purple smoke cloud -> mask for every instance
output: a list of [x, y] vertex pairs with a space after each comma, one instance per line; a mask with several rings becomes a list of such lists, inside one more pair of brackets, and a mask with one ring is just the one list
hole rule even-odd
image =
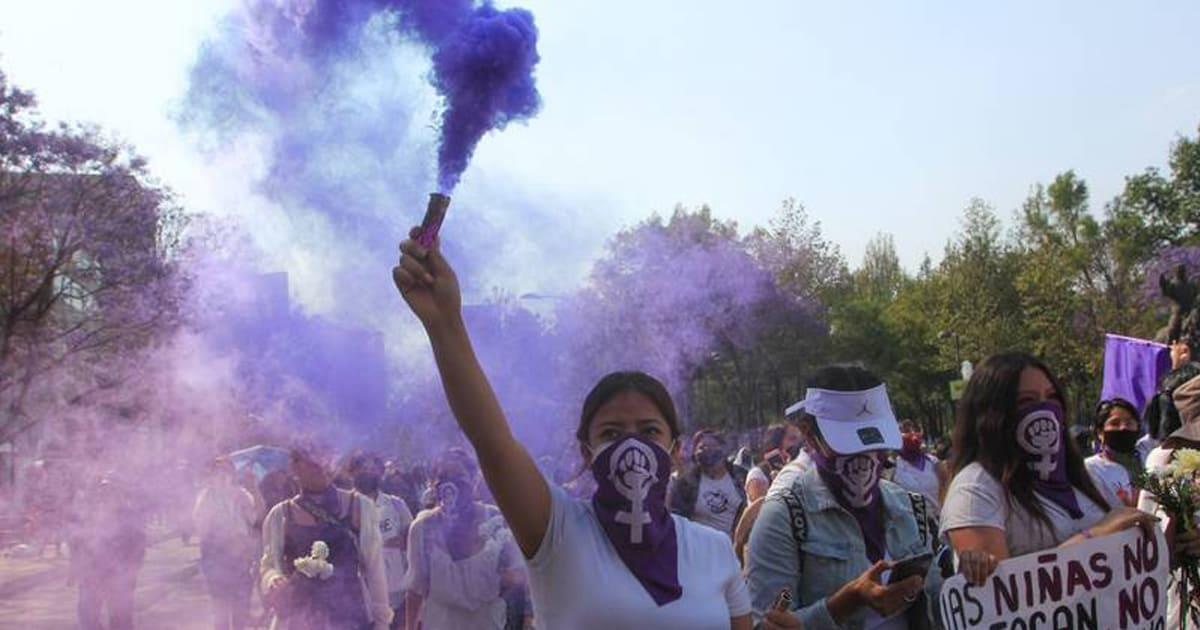
[[527, 119], [537, 113], [541, 103], [533, 73], [540, 58], [537, 49], [538, 32], [531, 12], [518, 8], [499, 10], [488, 0], [478, 3], [473, 0], [318, 0], [307, 5], [298, 5], [293, 14], [301, 21], [305, 39], [301, 44], [306, 56], [312, 59], [326, 58], [354, 50], [364, 25], [380, 13], [395, 12], [395, 27], [402, 36], [413, 37], [431, 50], [433, 70], [430, 82], [445, 100], [438, 152], [438, 185], [441, 193], [451, 193], [457, 185], [482, 137], [491, 130], [501, 130], [511, 122]]

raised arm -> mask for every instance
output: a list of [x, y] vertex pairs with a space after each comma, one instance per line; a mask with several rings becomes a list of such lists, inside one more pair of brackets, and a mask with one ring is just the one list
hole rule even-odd
[[431, 250], [427, 250], [411, 239], [402, 242], [400, 264], [392, 270], [394, 282], [407, 303], [423, 324], [431, 343], [434, 355], [450, 407], [460, 427], [476, 451], [484, 478], [524, 555], [531, 558], [540, 546], [548, 527], [551, 504], [549, 488], [530, 455], [514, 437], [487, 378], [477, 360], [462, 318], [460, 288], [454, 272], [435, 244]]

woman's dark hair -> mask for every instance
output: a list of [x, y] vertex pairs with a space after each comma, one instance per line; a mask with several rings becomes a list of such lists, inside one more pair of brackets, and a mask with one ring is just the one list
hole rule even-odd
[[1109, 416], [1114, 408], [1119, 408], [1124, 409], [1129, 412], [1136, 421], [1140, 424], [1141, 420], [1138, 412], [1135, 406], [1127, 400], [1120, 398], [1113, 398], [1113, 399], [1102, 401], [1096, 406], [1096, 413], [1093, 420], [1093, 432], [1098, 436], [1103, 433], [1105, 425]]
[[787, 424], [781, 423], [776, 423], [767, 427], [764, 432], [762, 443], [762, 453], [765, 454], [778, 449], [781, 447], [786, 436]]
[[347, 463], [346, 468], [348, 472], [353, 473], [369, 465], [373, 464], [382, 469], [386, 466], [383, 459], [379, 454], [373, 452], [360, 450], [352, 454]]
[[[849, 392], [869, 390], [882, 384], [881, 380], [871, 372], [863, 368], [856, 366], [833, 365], [821, 368], [812, 375], [805, 384], [808, 389], [820, 389], [832, 391]], [[803, 411], [799, 417], [800, 422], [807, 422], [818, 436], [820, 435], [819, 427], [814, 416]]]
[[653, 377], [642, 372], [630, 371], [611, 373], [602, 378], [589, 393], [584, 402], [576, 436], [579, 442], [587, 443], [590, 426], [600, 408], [618, 395], [631, 392], [639, 393], [651, 400], [668, 424], [672, 439], [677, 439], [681, 432], [676, 409], [670, 395], [664, 385]]
[[[1035, 496], [1032, 472], [1026, 464], [1015, 434], [1020, 418], [1018, 408], [1019, 385], [1022, 372], [1031, 367], [1041, 370], [1053, 386], [1064, 409], [1063, 422], [1070, 417], [1066, 404], [1065, 391], [1051, 370], [1037, 358], [1025, 353], [1011, 352], [991, 356], [975, 369], [959, 403], [953, 437], [951, 469], [955, 475], [971, 463], [978, 463], [999, 482], [1006, 492], [1010, 505], [1014, 501], [1034, 517], [1050, 527], [1049, 518]], [[1093, 483], [1074, 440], [1068, 438], [1066, 448], [1066, 472], [1071, 485], [1106, 510], [1110, 507]]]
[[916, 421], [909, 419], [905, 419], [899, 423], [901, 433], [922, 431], [921, 426]]
[[430, 478], [434, 480], [442, 480], [448, 477], [458, 477], [465, 475], [470, 481], [479, 475], [479, 468], [473, 457], [464, 449], [457, 447], [451, 447], [442, 452], [437, 458], [434, 463]]
[[717, 429], [709, 428], [705, 428], [696, 431], [692, 436], [692, 442], [693, 446], [699, 443], [700, 440], [707, 438], [716, 439], [722, 446], [726, 446], [726, 438], [725, 433]]

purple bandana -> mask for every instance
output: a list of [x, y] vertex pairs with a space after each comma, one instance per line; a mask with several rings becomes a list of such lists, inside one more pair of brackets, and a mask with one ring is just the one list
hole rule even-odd
[[1019, 411], [1022, 417], [1016, 428], [1016, 441], [1023, 452], [1026, 464], [1033, 473], [1034, 491], [1063, 508], [1074, 519], [1082, 518], [1083, 514], [1072, 486], [1067, 475], [1066, 464], [1067, 432], [1062, 420], [1063, 410], [1059, 403], [1051, 400], [1022, 407]]
[[666, 506], [666, 493], [671, 471], [671, 458], [667, 451], [657, 444], [641, 436], [630, 435], [599, 450], [591, 466], [598, 487], [592, 499], [594, 511], [608, 539], [623, 562], [660, 607], [683, 596], [678, 576], [678, 548], [674, 522]]
[[882, 469], [882, 452], [876, 451], [845, 456], [839, 455], [829, 459], [818, 447], [808, 449], [820, 476], [831, 490], [838, 503], [854, 517], [858, 524], [865, 543], [867, 556], [873, 563], [883, 559], [886, 553], [886, 532], [882, 514], [883, 507], [880, 498], [879, 482]]

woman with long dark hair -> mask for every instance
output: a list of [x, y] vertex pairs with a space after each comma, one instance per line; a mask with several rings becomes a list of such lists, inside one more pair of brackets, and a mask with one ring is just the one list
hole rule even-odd
[[476, 452], [483, 476], [527, 561], [531, 592], [539, 627], [551, 629], [666, 628], [750, 628], [750, 598], [728, 536], [670, 513], [665, 501], [680, 428], [674, 404], [660, 381], [639, 372], [617, 372], [602, 378], [585, 398], [576, 435], [580, 450], [599, 486], [590, 501], [575, 500], [545, 480], [526, 448], [516, 440], [484, 372], [477, 361], [461, 313], [461, 294], [455, 273], [436, 246], [427, 249], [409, 239], [401, 244], [401, 258], [392, 275], [396, 286], [427, 332], [452, 412]]
[[1149, 528], [1155, 517], [1125, 506], [1107, 487], [1097, 487], [1084, 464], [1084, 460], [1067, 434], [1065, 392], [1050, 369], [1041, 361], [1025, 353], [1004, 353], [987, 358], [974, 372], [960, 401], [952, 448], [952, 478], [942, 510], [941, 527], [957, 555], [960, 570], [972, 583], [981, 584], [1001, 560], [1114, 533], [1139, 525]]

